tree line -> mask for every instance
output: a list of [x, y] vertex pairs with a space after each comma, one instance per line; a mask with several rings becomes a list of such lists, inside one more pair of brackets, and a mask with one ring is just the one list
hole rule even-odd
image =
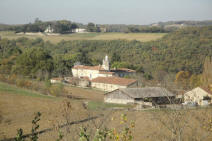
[[44, 22], [36, 18], [34, 22], [34, 23], [25, 24], [21, 25], [0, 25], [0, 31], [7, 31], [9, 30], [17, 32], [15, 33], [24, 32], [44, 32], [47, 27], [50, 26], [53, 30], [54, 33], [62, 33], [60, 34], [69, 33], [73, 31], [71, 30], [78, 28], [78, 25], [75, 23], [67, 20], [51, 21]]

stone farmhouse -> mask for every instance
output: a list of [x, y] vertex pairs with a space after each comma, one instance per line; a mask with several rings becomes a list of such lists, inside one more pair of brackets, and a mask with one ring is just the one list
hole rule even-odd
[[99, 77], [113, 77], [111, 76], [123, 77], [135, 74], [136, 72], [133, 70], [125, 68], [114, 69], [110, 69], [110, 65], [109, 60], [107, 54], [103, 60], [103, 61], [102, 65], [94, 66], [75, 65], [72, 69], [73, 78], [74, 77], [83, 78], [83, 77], [87, 77], [91, 80], [96, 78]]
[[126, 104], [131, 103], [142, 105], [151, 106], [166, 104], [170, 104], [170, 101], [174, 99], [175, 99], [175, 94], [173, 94], [164, 88], [158, 87], [146, 87], [142, 88], [120, 88], [111, 92], [106, 93], [104, 97], [104, 101], [108, 103]]
[[137, 80], [132, 79], [128, 79], [119, 77], [98, 77], [92, 80], [91, 81], [91, 87], [100, 89], [106, 91], [111, 91], [121, 88], [136, 87], [137, 87], [138, 83], [137, 85]]
[[[110, 64], [107, 54], [103, 60], [103, 61], [102, 65], [94, 66], [76, 65], [72, 68], [72, 73], [74, 78], [78, 78], [83, 81], [84, 87], [86, 83], [87, 84], [85, 80], [89, 81], [90, 86], [94, 88], [100, 89], [106, 91], [112, 91], [119, 88], [136, 87], [137, 85], [137, 80], [131, 79], [121, 78], [123, 77], [135, 74], [136, 72], [133, 70], [125, 68], [115, 69], [110, 69]], [[83, 84], [81, 83], [80, 83], [78, 84]]]
[[198, 87], [194, 89], [185, 93], [184, 96], [184, 104], [193, 103], [197, 105], [203, 106], [204, 105], [208, 105], [212, 103], [212, 93], [209, 91], [203, 88]]

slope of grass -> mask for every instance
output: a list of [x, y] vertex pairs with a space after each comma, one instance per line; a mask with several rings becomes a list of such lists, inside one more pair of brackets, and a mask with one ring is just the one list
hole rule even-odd
[[17, 87], [13, 85], [5, 84], [7, 83], [0, 82], [0, 94], [3, 93], [16, 94], [26, 96], [36, 97], [49, 98], [54, 98], [50, 96], [49, 96], [36, 92], [20, 88]]
[[131, 105], [119, 104], [107, 103], [94, 101], [90, 101], [88, 104], [88, 109], [93, 110], [109, 109], [112, 108], [127, 108], [131, 107]]
[[41, 38], [46, 41], [49, 41], [53, 43], [57, 43], [63, 40], [67, 41], [72, 40], [120, 40], [118, 39], [127, 40], [137, 40], [142, 42], [146, 42], [156, 40], [162, 38], [167, 33], [77, 33], [73, 34], [55, 35], [19, 35], [9, 31], [2, 31], [1, 33], [0, 31], [0, 35], [2, 38], [15, 39], [22, 37], [26, 37], [32, 39]]

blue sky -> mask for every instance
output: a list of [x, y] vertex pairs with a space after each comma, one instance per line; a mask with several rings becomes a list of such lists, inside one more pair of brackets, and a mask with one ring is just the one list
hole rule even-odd
[[212, 20], [212, 0], [0, 0], [0, 23], [15, 24], [19, 24], [33, 22], [36, 17], [44, 21], [53, 20], [58, 20], [65, 19], [77, 22], [85, 23], [92, 22], [99, 24], [150, 24], [156, 22], [162, 21], [185, 20]]

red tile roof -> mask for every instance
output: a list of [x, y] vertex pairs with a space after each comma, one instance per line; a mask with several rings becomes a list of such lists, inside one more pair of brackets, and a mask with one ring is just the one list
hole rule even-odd
[[81, 69], [94, 70], [102, 70], [101, 66], [87, 66], [81, 65], [77, 65], [72, 68], [74, 69]]
[[112, 72], [130, 72], [128, 73], [132, 72], [136, 72], [136, 71], [131, 69], [125, 68], [120, 68], [116, 69], [111, 69]]
[[64, 79], [62, 78], [51, 78], [51, 80], [63, 81], [62, 80]]
[[94, 79], [90, 82], [100, 83], [113, 84], [124, 86], [127, 86], [136, 82], [138, 81], [134, 79], [129, 79], [117, 77], [98, 77]]
[[136, 71], [131, 69], [125, 68], [120, 68], [116, 70], [119, 70], [127, 72], [136, 72]]

